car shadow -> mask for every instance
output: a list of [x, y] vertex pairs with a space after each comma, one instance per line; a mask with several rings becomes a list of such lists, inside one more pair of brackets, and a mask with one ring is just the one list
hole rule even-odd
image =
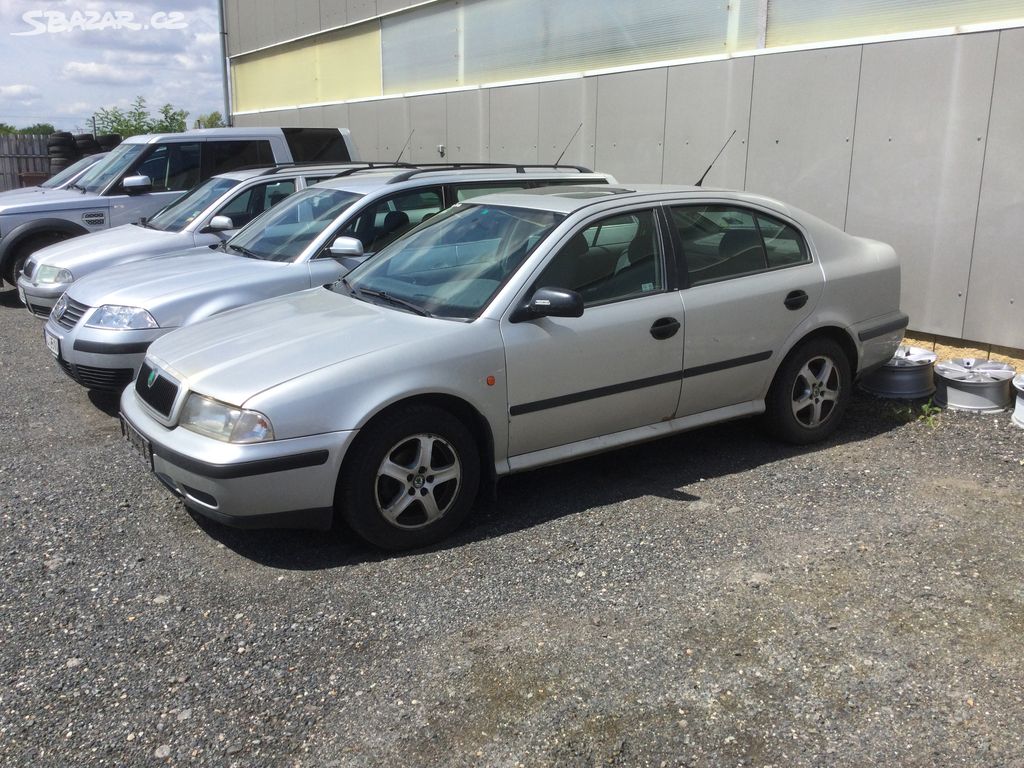
[[21, 308], [23, 307], [18, 297], [17, 290], [14, 288], [4, 288], [0, 287], [0, 307]]
[[777, 441], [764, 433], [756, 419], [747, 419], [711, 426], [674, 436], [508, 477], [500, 481], [495, 498], [480, 500], [468, 521], [456, 534], [433, 546], [408, 553], [387, 553], [363, 543], [346, 528], [323, 531], [242, 530], [223, 526], [190, 512], [198, 525], [214, 539], [243, 556], [268, 567], [303, 570], [319, 570], [441, 551], [495, 538], [602, 507], [652, 497], [681, 502], [700, 501], [700, 495], [690, 492], [699, 481], [732, 475], [767, 464], [865, 440], [900, 427], [905, 421], [898, 413], [899, 405], [858, 392], [853, 398], [842, 428], [827, 442], [810, 446], [795, 446]]
[[120, 403], [121, 391], [114, 392], [89, 389], [87, 392], [87, 397], [93, 406], [105, 414], [112, 417], [119, 417], [120, 410], [119, 403]]

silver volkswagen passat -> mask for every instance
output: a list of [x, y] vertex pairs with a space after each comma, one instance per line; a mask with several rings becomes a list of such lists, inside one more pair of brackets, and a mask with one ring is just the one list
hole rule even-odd
[[232, 525], [326, 527], [339, 517], [368, 542], [391, 550], [422, 546], [450, 534], [469, 513], [479, 488], [500, 476], [761, 412], [773, 433], [796, 444], [824, 440], [838, 427], [850, 398], [853, 379], [891, 359], [909, 319], [899, 310], [900, 270], [895, 252], [882, 243], [849, 235], [807, 213], [753, 194], [667, 186], [554, 189], [484, 196], [441, 213], [334, 284], [251, 305], [173, 332], [152, 345], [135, 384], [120, 399], [124, 432], [162, 482], [196, 512]]

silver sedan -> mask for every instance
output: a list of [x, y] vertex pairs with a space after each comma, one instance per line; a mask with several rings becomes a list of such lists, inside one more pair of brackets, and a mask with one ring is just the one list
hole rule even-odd
[[899, 310], [900, 266], [891, 246], [850, 235], [783, 203], [750, 194], [690, 188], [610, 186], [489, 195], [439, 214], [336, 283], [242, 308], [169, 334], [153, 344], [134, 386], [121, 399], [124, 432], [163, 483], [197, 512], [232, 525], [326, 527], [339, 517], [368, 542], [391, 550], [422, 546], [448, 535], [466, 518], [480, 489], [498, 477], [719, 422], [763, 413], [772, 433], [797, 444], [826, 439], [840, 425], [855, 377], [891, 359], [909, 319]]

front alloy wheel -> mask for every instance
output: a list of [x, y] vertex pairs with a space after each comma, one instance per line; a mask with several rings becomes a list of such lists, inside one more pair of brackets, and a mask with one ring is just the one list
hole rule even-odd
[[425, 546], [444, 538], [457, 528], [469, 513], [478, 489], [480, 469], [479, 449], [472, 433], [457, 417], [442, 409], [427, 405], [414, 405], [389, 412], [369, 423], [348, 450], [336, 493], [336, 510], [353, 531], [370, 543], [388, 550], [406, 550]]

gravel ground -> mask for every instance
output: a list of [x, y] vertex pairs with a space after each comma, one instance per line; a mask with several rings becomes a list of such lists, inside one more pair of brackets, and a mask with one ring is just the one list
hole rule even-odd
[[6, 766], [169, 765], [264, 766], [679, 766], [1024, 766], [1024, 434], [1008, 417], [940, 412], [931, 425], [890, 403], [858, 395], [838, 438], [818, 448], [796, 449], [766, 439], [752, 422], [739, 422], [508, 479], [459, 537], [433, 550], [388, 557], [352, 542], [344, 533], [239, 532], [193, 518], [156, 482], [120, 438], [115, 401], [92, 397], [59, 372], [40, 341], [40, 323], [0, 293], [0, 633], [0, 763]]

